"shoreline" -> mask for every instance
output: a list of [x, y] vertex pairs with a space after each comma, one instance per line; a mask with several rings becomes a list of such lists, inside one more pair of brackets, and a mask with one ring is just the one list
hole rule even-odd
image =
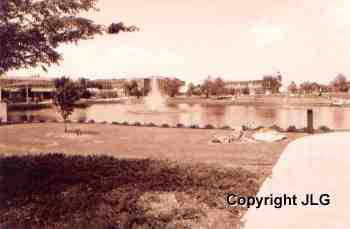
[[[268, 96], [242, 96], [234, 99], [234, 100], [226, 98], [224, 99], [217, 99], [213, 97], [208, 98], [200, 97], [181, 97], [167, 98], [167, 104], [173, 105], [176, 104], [188, 104], [195, 105], [193, 104], [208, 105], [219, 105], [242, 106], [262, 106], [281, 107], [285, 106], [308, 107], [329, 107], [350, 108], [350, 104], [346, 104], [337, 106], [332, 103], [332, 99], [327, 98], [323, 97], [300, 97]], [[76, 105], [77, 108], [86, 108], [93, 105], [100, 104], [124, 104], [128, 102], [133, 102], [137, 103], [142, 101], [143, 97], [139, 98], [131, 97], [126, 98], [122, 97], [123, 98], [97, 99], [83, 99], [77, 102]], [[36, 103], [26, 103], [8, 104], [8, 109], [11, 111], [30, 110], [50, 108], [55, 105], [51, 102]]]
[[[322, 98], [304, 97], [298, 98], [292, 97], [270, 96], [241, 96], [243, 97], [238, 97], [234, 100], [230, 99], [224, 99], [220, 100], [213, 98], [181, 98], [179, 97], [175, 98], [171, 98], [167, 101], [170, 103], [180, 103], [197, 104], [220, 105], [226, 105], [249, 106], [325, 106], [332, 107], [332, 99]], [[347, 107], [346, 105], [341, 107]]]

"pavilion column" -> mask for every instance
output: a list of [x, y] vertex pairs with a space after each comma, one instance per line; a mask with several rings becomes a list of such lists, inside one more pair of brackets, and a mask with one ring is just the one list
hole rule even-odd
[[2, 89], [0, 86], [0, 123], [3, 122], [7, 122], [7, 103], [2, 102]]
[[29, 93], [28, 84], [26, 84], [26, 102], [28, 105], [29, 101]]

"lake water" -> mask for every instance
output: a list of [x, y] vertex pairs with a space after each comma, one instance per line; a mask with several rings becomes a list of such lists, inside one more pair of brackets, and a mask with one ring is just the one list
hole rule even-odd
[[[105, 121], [110, 122], [116, 121], [121, 122], [126, 121], [130, 123], [136, 122], [162, 124], [166, 123], [170, 125], [175, 125], [179, 123], [186, 125], [195, 125], [203, 126], [207, 124], [211, 124], [219, 127], [228, 125], [232, 127], [244, 125], [263, 126], [270, 126], [275, 124], [284, 128], [293, 125], [299, 128], [305, 127], [306, 123], [306, 111], [308, 107], [297, 106], [291, 107], [265, 106], [248, 106], [226, 105], [181, 104], [167, 105], [165, 110], [157, 112], [151, 112], [146, 110], [144, 104], [138, 103], [136, 104], [98, 104], [82, 109], [83, 108], [76, 109], [71, 119], [75, 121], [80, 120], [94, 120], [97, 122]], [[314, 115], [314, 125], [317, 127], [324, 125], [334, 129], [350, 129], [350, 108], [332, 107], [327, 107], [313, 107]], [[18, 111], [9, 111], [9, 121], [15, 121], [32, 119], [37, 120], [60, 120], [60, 115], [54, 107], [49, 109]]]

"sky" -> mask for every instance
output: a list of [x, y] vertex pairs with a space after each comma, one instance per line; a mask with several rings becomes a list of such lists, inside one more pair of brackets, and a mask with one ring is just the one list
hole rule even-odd
[[286, 84], [293, 80], [299, 83], [306, 80], [327, 83], [340, 73], [350, 77], [350, 31], [349, 0], [187, 0], [150, 0], [146, 1], [136, 0], [121, 1], [117, 0], [99, 0], [98, 5], [100, 11], [84, 14], [97, 22], [106, 24], [122, 21], [128, 25], [138, 25], [140, 32], [98, 36], [92, 40], [79, 42], [78, 45], [65, 45], [58, 47], [64, 59], [59, 66], [50, 67], [47, 74], [39, 69], [25, 69], [9, 72], [8, 75], [26, 76], [36, 74], [53, 77], [65, 75], [75, 78], [81, 77], [96, 78], [111, 78], [134, 77], [154, 75], [177, 77], [189, 82], [199, 83], [209, 75], [227, 80], [241, 80], [260, 79], [266, 74], [274, 74], [280, 70]]

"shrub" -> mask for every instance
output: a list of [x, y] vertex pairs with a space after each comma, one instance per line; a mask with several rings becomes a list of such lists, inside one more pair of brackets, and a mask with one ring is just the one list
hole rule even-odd
[[86, 116], [79, 116], [77, 120], [78, 123], [83, 123], [87, 122], [87, 120]]
[[249, 127], [245, 125], [242, 125], [241, 127], [243, 131], [245, 131], [249, 130]]
[[122, 125], [128, 126], [130, 124], [126, 121], [122, 122]]
[[95, 120], [91, 119], [90, 121], [89, 119], [89, 123], [95, 123]]
[[198, 125], [195, 124], [188, 126], [193, 129], [197, 129], [200, 128]]
[[179, 123], [175, 126], [178, 128], [183, 128], [185, 126], [181, 123]]
[[134, 121], [133, 126], [141, 126], [141, 123], [139, 122], [135, 122]]
[[320, 130], [324, 132], [331, 132], [332, 130], [332, 129], [324, 125], [322, 126], [320, 126], [319, 129]]
[[260, 131], [258, 130], [264, 129], [264, 126], [259, 126], [253, 129], [256, 131]]
[[213, 125], [209, 124], [208, 124], [203, 127], [206, 129], [215, 129], [215, 127]]
[[107, 124], [107, 121], [103, 121], [99, 124]]
[[46, 120], [42, 119], [41, 120], [40, 118], [39, 123], [46, 123]]
[[292, 125], [287, 128], [287, 132], [296, 132], [299, 130], [293, 125]]
[[27, 117], [27, 122], [29, 122], [30, 123], [34, 121], [34, 116], [31, 115]]
[[157, 127], [157, 125], [152, 122], [149, 123], [145, 125], [148, 127]]
[[226, 130], [231, 130], [231, 127], [226, 125], [226, 126], [221, 127], [221, 129]]
[[165, 128], [169, 128], [170, 126], [167, 124], [162, 124], [161, 127]]
[[115, 125], [120, 125], [120, 123], [116, 121], [113, 121], [112, 124]]
[[273, 125], [268, 128], [274, 130], [281, 132], [283, 131], [283, 128], [282, 128], [277, 125]]

